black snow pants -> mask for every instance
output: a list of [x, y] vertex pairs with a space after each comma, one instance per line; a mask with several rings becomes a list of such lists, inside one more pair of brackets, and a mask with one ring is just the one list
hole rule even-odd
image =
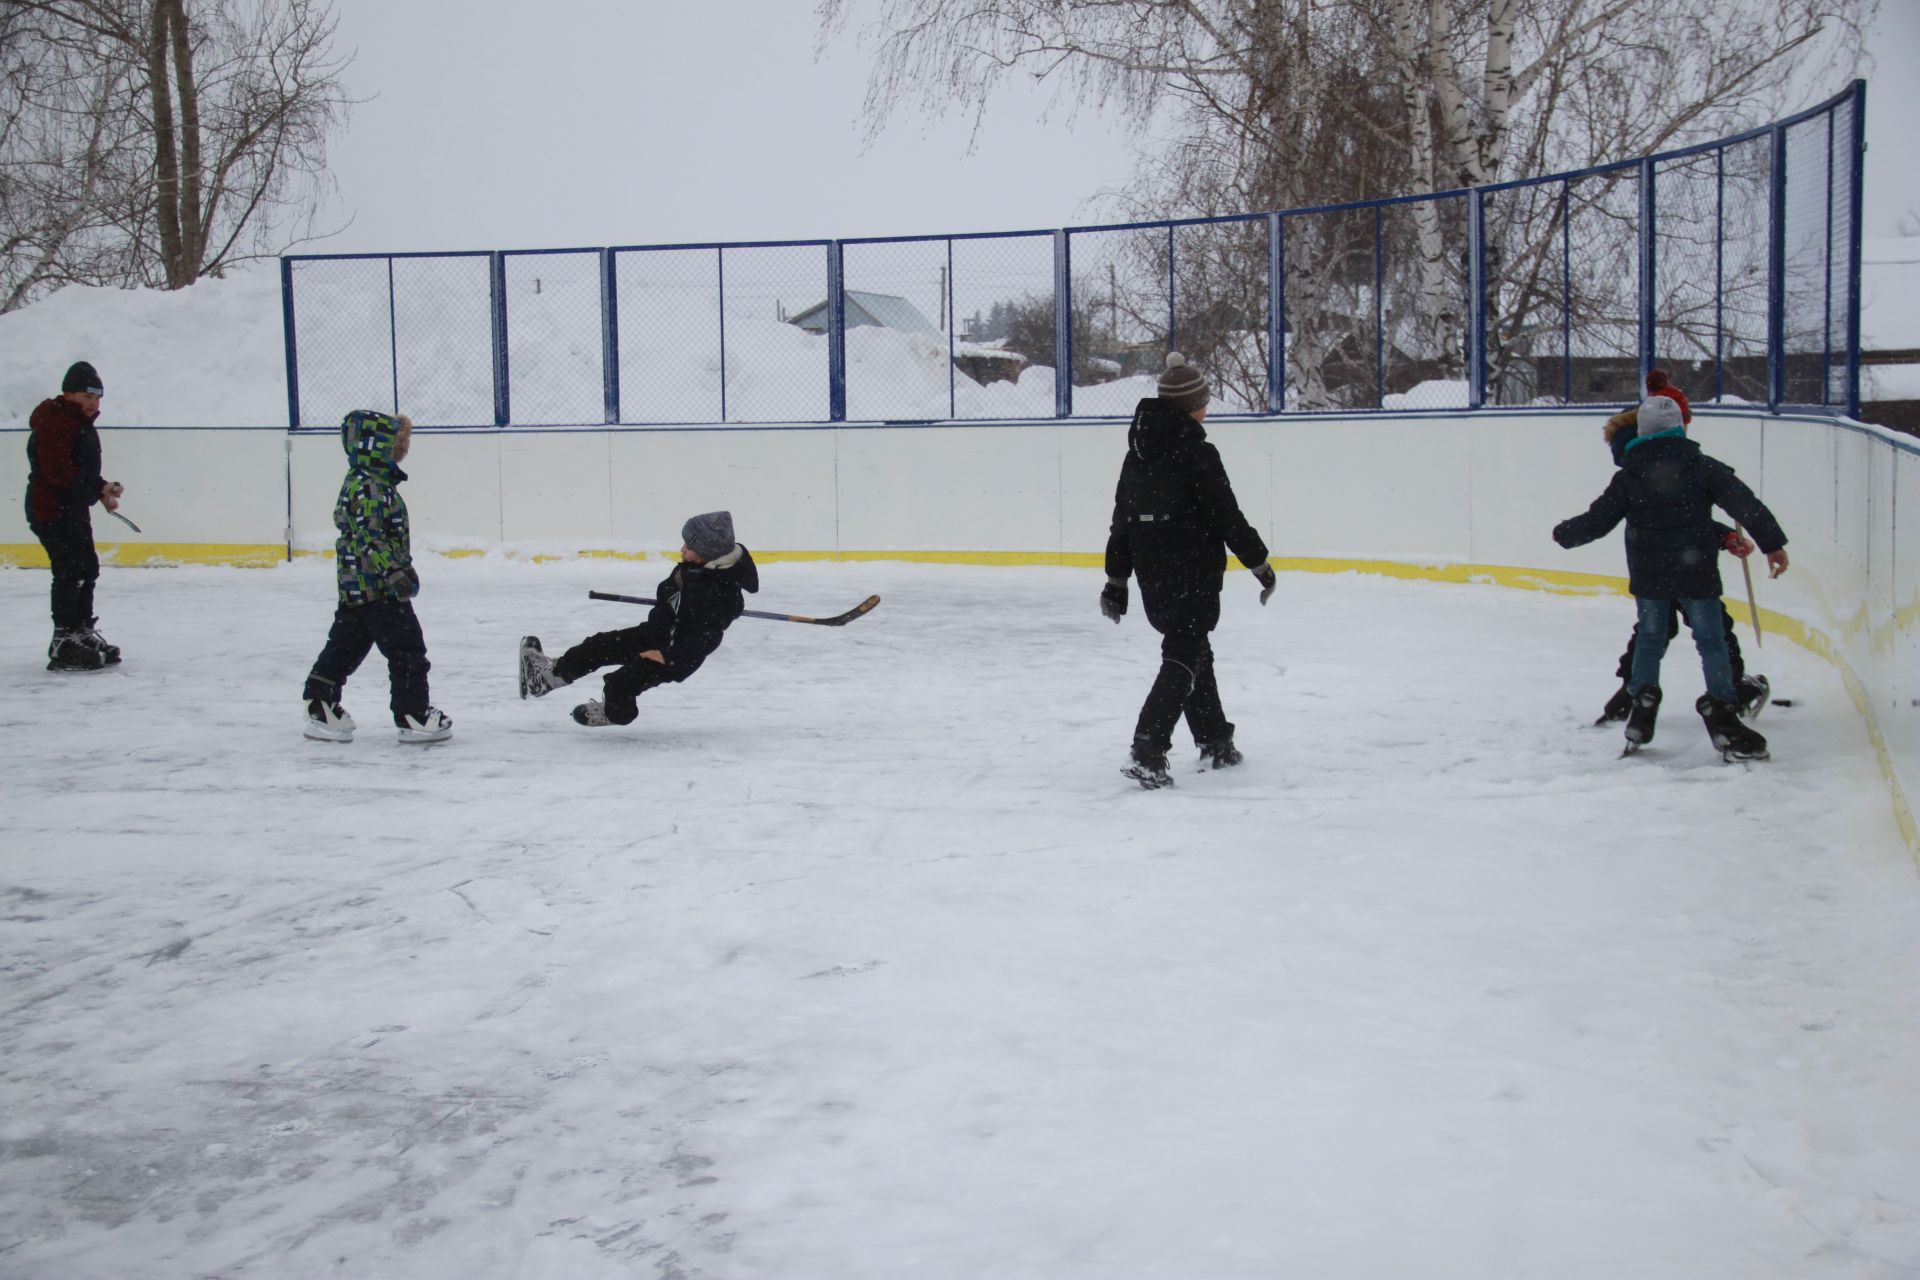
[[1197, 745], [1205, 746], [1230, 739], [1235, 727], [1226, 719], [1218, 690], [1208, 631], [1179, 627], [1164, 633], [1161, 646], [1162, 662], [1156, 678], [1141, 709], [1135, 732], [1136, 739], [1164, 754], [1171, 746], [1173, 729], [1183, 715]]
[[99, 567], [89, 512], [83, 508], [48, 522], [31, 522], [30, 528], [47, 553], [52, 571], [50, 602], [53, 626], [57, 630], [84, 630], [94, 625], [93, 602]]
[[673, 681], [666, 665], [637, 656], [648, 650], [664, 650], [665, 644], [649, 624], [591, 635], [567, 650], [554, 663], [555, 674], [570, 683], [605, 666], [619, 665], [604, 678], [604, 710], [613, 724], [631, 724], [638, 716], [637, 698], [650, 689]]
[[427, 675], [430, 669], [423, 632], [409, 599], [338, 605], [327, 642], [307, 679], [303, 699], [338, 703], [345, 683], [377, 645], [389, 664], [390, 706], [397, 726], [405, 715], [421, 720], [430, 707]]

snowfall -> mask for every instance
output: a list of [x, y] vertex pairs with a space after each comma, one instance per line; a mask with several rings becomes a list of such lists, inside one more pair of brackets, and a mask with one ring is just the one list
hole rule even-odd
[[346, 690], [360, 733], [346, 746], [304, 740], [298, 691], [333, 609], [332, 565], [316, 558], [269, 570], [108, 568], [97, 605], [126, 661], [96, 675], [45, 674], [45, 572], [0, 571], [3, 1017], [0, 1021], [0, 1276], [8, 1280], [723, 1280], [1269, 1280], [1274, 1279], [1797, 1280], [1920, 1274], [1920, 886], [1862, 724], [1834, 668], [1778, 640], [1747, 653], [1787, 703], [1764, 713], [1771, 763], [1725, 765], [1688, 709], [1701, 680], [1684, 638], [1667, 659], [1668, 711], [1650, 748], [1621, 760], [1619, 728], [1593, 726], [1631, 619], [1627, 601], [1343, 575], [1286, 575], [1268, 607], [1243, 573], [1230, 578], [1215, 650], [1245, 765], [1201, 773], [1182, 730], [1175, 788], [1147, 793], [1119, 773], [1157, 649], [1137, 610], [1116, 628], [1097, 615], [1095, 570], [771, 562], [757, 606], [834, 613], [877, 591], [882, 605], [843, 630], [743, 619], [693, 682], [648, 693], [633, 727], [585, 730], [567, 716], [597, 680], [524, 702], [515, 689], [515, 642], [533, 632], [552, 650], [636, 616], [587, 590], [648, 594], [665, 564], [493, 557], [423, 559], [433, 699], [457, 725], [444, 745], [398, 744], [377, 655]]

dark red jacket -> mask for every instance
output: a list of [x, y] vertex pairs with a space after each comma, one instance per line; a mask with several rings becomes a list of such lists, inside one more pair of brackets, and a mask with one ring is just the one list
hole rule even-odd
[[93, 417], [85, 414], [77, 405], [63, 396], [45, 400], [32, 411], [27, 449], [29, 467], [26, 512], [29, 523], [50, 523], [80, 512], [99, 501], [104, 484], [100, 441]]

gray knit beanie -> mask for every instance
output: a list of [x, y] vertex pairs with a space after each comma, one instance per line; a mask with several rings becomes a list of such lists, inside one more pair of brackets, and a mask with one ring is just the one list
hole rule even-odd
[[1192, 412], [1206, 406], [1210, 397], [1209, 388], [1206, 378], [1189, 364], [1184, 356], [1177, 352], [1170, 352], [1166, 358], [1166, 367], [1158, 381], [1158, 397], [1173, 407], [1186, 412]]
[[729, 511], [715, 511], [694, 516], [686, 521], [682, 530], [683, 543], [705, 560], [717, 559], [731, 552], [736, 544], [733, 524]]

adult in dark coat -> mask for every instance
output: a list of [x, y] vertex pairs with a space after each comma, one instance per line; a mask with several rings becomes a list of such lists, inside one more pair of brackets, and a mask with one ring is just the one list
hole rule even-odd
[[736, 543], [730, 512], [721, 511], [694, 516], [683, 525], [682, 562], [657, 586], [655, 606], [641, 625], [592, 635], [554, 659], [543, 654], [537, 637], [524, 637], [521, 646], [521, 695], [539, 697], [610, 664], [618, 667], [604, 678], [605, 700], [591, 700], [573, 709], [575, 721], [593, 727], [632, 723], [638, 716], [637, 698], [650, 689], [689, 679], [721, 644], [725, 631], [744, 609], [744, 592], [758, 592], [757, 568], [746, 548]]
[[63, 378], [61, 394], [40, 403], [31, 414], [27, 450], [29, 476], [24, 505], [29, 526], [47, 553], [52, 573], [50, 600], [54, 636], [48, 650], [48, 670], [93, 670], [120, 661], [120, 651], [99, 635], [92, 609], [99, 568], [89, 508], [97, 502], [114, 511], [125, 486], [103, 478], [101, 444], [95, 424], [103, 395], [103, 383], [91, 363], [73, 363]]
[[1660, 700], [1659, 667], [1666, 648], [1668, 611], [1677, 604], [1692, 629], [1708, 691], [1696, 705], [1718, 747], [1745, 756], [1765, 756], [1765, 739], [1737, 721], [1738, 697], [1720, 619], [1722, 586], [1717, 563], [1723, 535], [1712, 514], [1716, 505], [1748, 528], [1776, 578], [1787, 569], [1786, 537], [1772, 514], [1728, 466], [1706, 455], [1684, 433], [1679, 406], [1672, 399], [1655, 394], [1642, 401], [1637, 413], [1637, 436], [1625, 447], [1623, 464], [1587, 512], [1555, 526], [1554, 540], [1568, 549], [1596, 540], [1625, 520], [1629, 584], [1640, 614], [1629, 685], [1634, 701], [1625, 732], [1631, 746], [1651, 740]]
[[1102, 613], [1117, 624], [1128, 609], [1128, 578], [1138, 575], [1148, 623], [1162, 635], [1162, 665], [1137, 719], [1129, 774], [1150, 788], [1169, 784], [1166, 760], [1175, 724], [1184, 716], [1204, 759], [1216, 769], [1241, 762], [1217, 687], [1209, 636], [1219, 620], [1219, 601], [1228, 549], [1257, 577], [1264, 605], [1276, 584], [1265, 544], [1241, 512], [1217, 448], [1207, 440], [1203, 425], [1210, 393], [1205, 378], [1177, 353], [1170, 353], [1155, 396], [1140, 400], [1129, 430], [1128, 449], [1119, 478], [1104, 563], [1108, 579], [1100, 601]]

